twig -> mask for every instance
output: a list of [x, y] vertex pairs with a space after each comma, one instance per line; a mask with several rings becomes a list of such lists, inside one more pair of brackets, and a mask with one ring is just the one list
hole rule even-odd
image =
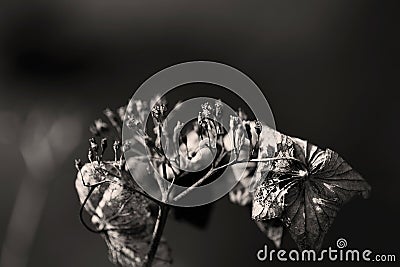
[[204, 176], [178, 195], [172, 200], [177, 201], [178, 201], [192, 191], [196, 187], [200, 185], [201, 184], [212, 175], [217, 171], [223, 168], [225, 168], [239, 163], [258, 162], [267, 162], [277, 160], [291, 160], [299, 162], [303, 164], [303, 165], [305, 164], [298, 159], [293, 157], [275, 157], [273, 158], [252, 159], [250, 160], [237, 160], [237, 158], [226, 164], [212, 169]]
[[159, 205], [159, 209], [157, 218], [154, 229], [149, 251], [146, 256], [144, 266], [147, 267], [151, 267], [157, 251], [167, 220], [170, 207], [169, 205], [163, 203]]
[[217, 171], [221, 169], [232, 165], [236, 163], [237, 161], [236, 157], [235, 159], [228, 163], [224, 165], [211, 169], [207, 174], [197, 181], [192, 185], [184, 191], [182, 192], [173, 199], [175, 201], [177, 201], [185, 196], [193, 190], [195, 190], [193, 189], [201, 184], [212, 175]]

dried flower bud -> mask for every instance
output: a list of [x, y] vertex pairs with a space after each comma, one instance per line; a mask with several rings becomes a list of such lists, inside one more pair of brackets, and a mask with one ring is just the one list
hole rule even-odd
[[200, 125], [201, 125], [201, 127], [205, 130], [209, 129], [208, 128], [208, 122], [207, 121], [203, 119]]
[[145, 107], [144, 102], [141, 100], [137, 100], [134, 102], [136, 107], [136, 112], [138, 113], [142, 112], [144, 107]]
[[166, 104], [161, 104], [160, 107], [160, 111], [162, 116], [164, 117], [166, 115], [167, 109], [167, 108]]
[[121, 143], [119, 140], [115, 140], [113, 144], [113, 149], [114, 151], [118, 151], [120, 149]]
[[95, 153], [97, 153], [98, 149], [98, 145], [95, 140], [95, 138], [90, 138], [89, 141], [91, 150]]
[[121, 148], [122, 152], [125, 152], [130, 150], [131, 148], [131, 142], [128, 140], [126, 140], [123, 144]]
[[165, 104], [155, 104], [152, 109], [151, 113], [153, 117], [157, 122], [161, 123], [164, 118], [166, 114], [167, 108]]
[[131, 117], [128, 118], [126, 123], [127, 127], [133, 130], [137, 130], [142, 128], [142, 126], [141, 122], [137, 119], [131, 116]]
[[231, 115], [230, 118], [230, 127], [232, 130], [233, 131], [237, 129], [240, 123], [240, 118], [237, 116], [235, 116]]
[[247, 120], [247, 116], [248, 117], [246, 113], [244, 112], [243, 111], [239, 106], [238, 111], [238, 115], [241, 120]]
[[94, 121], [94, 125], [90, 126], [90, 128], [89, 129], [92, 134], [97, 136], [104, 132], [108, 130], [108, 124], [106, 123], [101, 119], [98, 119]]
[[136, 107], [137, 109], [137, 114], [138, 116], [141, 121], [145, 121], [149, 112], [148, 102], [144, 101], [137, 101]]
[[115, 140], [113, 144], [114, 156], [114, 160], [117, 161], [118, 155], [118, 150], [119, 150], [121, 146], [121, 142], [119, 140]]
[[255, 120], [255, 130], [258, 136], [259, 135], [260, 135], [262, 131], [262, 126], [261, 122], [257, 120], [256, 122]]
[[117, 116], [116, 115], [111, 109], [107, 108], [103, 112], [105, 115], [111, 123], [114, 128], [119, 132], [121, 131], [120, 121], [119, 121]]
[[135, 102], [137, 101], [132, 101], [127, 105], [126, 110], [127, 111], [125, 111], [127, 115], [131, 115], [135, 114], [136, 110], [136, 106]]
[[80, 159], [75, 159], [75, 166], [78, 171], [80, 171], [83, 166], [83, 165]]
[[136, 100], [133, 102], [135, 106], [135, 111], [139, 114], [141, 112], [142, 112], [146, 105], [145, 105], [144, 101], [140, 100]]
[[91, 148], [89, 148], [88, 151], [88, 160], [91, 162], [95, 161], [95, 156]]
[[222, 109], [223, 107], [222, 102], [221, 100], [217, 100], [215, 103], [215, 114], [216, 118], [221, 118], [222, 114]]
[[154, 106], [152, 110], [152, 114], [153, 118], [154, 118], [158, 121], [160, 120], [161, 114], [160, 109], [159, 111], [159, 106]]
[[108, 145], [107, 138], [103, 138], [101, 141], [101, 151], [102, 155], [103, 155]]
[[119, 108], [118, 107], [117, 112], [119, 117], [121, 121], [124, 121], [126, 111], [127, 107], [125, 106], [123, 106]]
[[203, 118], [204, 120], [203, 113], [201, 112], [199, 112], [197, 121], [199, 125], [201, 125]]

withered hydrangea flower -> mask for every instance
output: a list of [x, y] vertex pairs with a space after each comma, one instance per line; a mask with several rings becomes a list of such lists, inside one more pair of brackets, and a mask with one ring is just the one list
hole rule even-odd
[[[230, 115], [229, 130], [224, 129], [219, 120], [223, 112], [221, 100], [212, 105], [207, 102], [201, 105], [197, 120], [186, 125], [177, 120], [171, 129], [167, 127], [167, 101], [157, 96], [149, 103], [139, 100], [131, 101], [129, 106], [119, 108], [116, 113], [107, 108], [104, 113], [112, 127], [100, 119], [90, 128], [94, 135], [112, 137], [113, 161], [104, 160], [108, 139], [102, 138], [99, 146], [96, 138], [89, 139], [88, 164], [76, 161], [77, 174], [76, 187], [82, 205], [80, 214], [83, 224], [92, 232], [100, 233], [107, 243], [111, 261], [119, 266], [168, 266], [171, 262], [170, 250], [161, 235], [171, 206], [169, 201], [176, 201], [186, 196], [196, 187], [217, 178], [215, 174], [228, 167], [232, 167], [233, 173], [239, 184], [228, 194], [231, 201], [243, 206], [251, 206], [252, 218], [263, 233], [279, 248], [285, 227], [300, 249], [320, 249], [324, 237], [342, 205], [356, 195], [369, 196], [370, 188], [366, 181], [335, 152], [329, 149], [321, 149], [303, 140], [282, 134], [256, 120], [251, 122], [241, 109], [238, 114]], [[133, 178], [154, 182], [154, 192], [150, 193], [142, 191]], [[121, 144], [121, 131], [123, 121], [132, 131], [132, 136]], [[177, 195], [171, 196], [171, 188], [174, 183], [188, 187]], [[92, 226], [88, 225], [82, 217], [85, 209], [90, 216]], [[135, 156], [129, 157], [127, 165], [124, 152], [135, 151]], [[154, 119], [147, 125], [145, 121], [149, 114]], [[135, 166], [132, 174], [127, 170], [128, 166]], [[162, 200], [156, 200], [149, 196], [158, 195]], [[148, 134], [146, 128], [154, 130]]]

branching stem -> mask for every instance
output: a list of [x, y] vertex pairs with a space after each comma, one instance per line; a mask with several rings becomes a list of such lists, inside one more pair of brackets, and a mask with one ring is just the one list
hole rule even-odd
[[299, 162], [303, 164], [299, 159], [292, 157], [275, 157], [271, 158], [267, 158], [246, 160], [237, 160], [237, 158], [221, 166], [214, 168], [213, 168], [204, 176], [178, 195], [172, 200], [177, 201], [185, 196], [192, 191], [196, 187], [200, 185], [207, 179], [217, 171], [224, 168], [231, 166], [235, 164], [251, 162], [267, 162], [277, 160], [291, 160]]

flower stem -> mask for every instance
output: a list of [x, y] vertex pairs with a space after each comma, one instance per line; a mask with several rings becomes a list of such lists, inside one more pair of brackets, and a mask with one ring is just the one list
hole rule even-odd
[[214, 168], [213, 168], [204, 176], [192, 185], [176, 196], [175, 196], [173, 200], [176, 201], [180, 200], [182, 198], [192, 191], [217, 171], [224, 168], [237, 164], [241, 163], [254, 162], [266, 162], [278, 160], [291, 160], [299, 162], [303, 164], [304, 165], [299, 159], [292, 157], [277, 157], [269, 158], [253, 159], [237, 160], [238, 156], [237, 156], [231, 161], [221, 166]]
[[161, 240], [162, 235], [166, 224], [168, 215], [170, 208], [170, 206], [166, 204], [162, 203], [160, 203], [159, 208], [157, 219], [154, 228], [153, 232], [153, 236], [150, 244], [150, 248], [147, 254], [146, 259], [144, 266], [147, 267], [151, 267]]

